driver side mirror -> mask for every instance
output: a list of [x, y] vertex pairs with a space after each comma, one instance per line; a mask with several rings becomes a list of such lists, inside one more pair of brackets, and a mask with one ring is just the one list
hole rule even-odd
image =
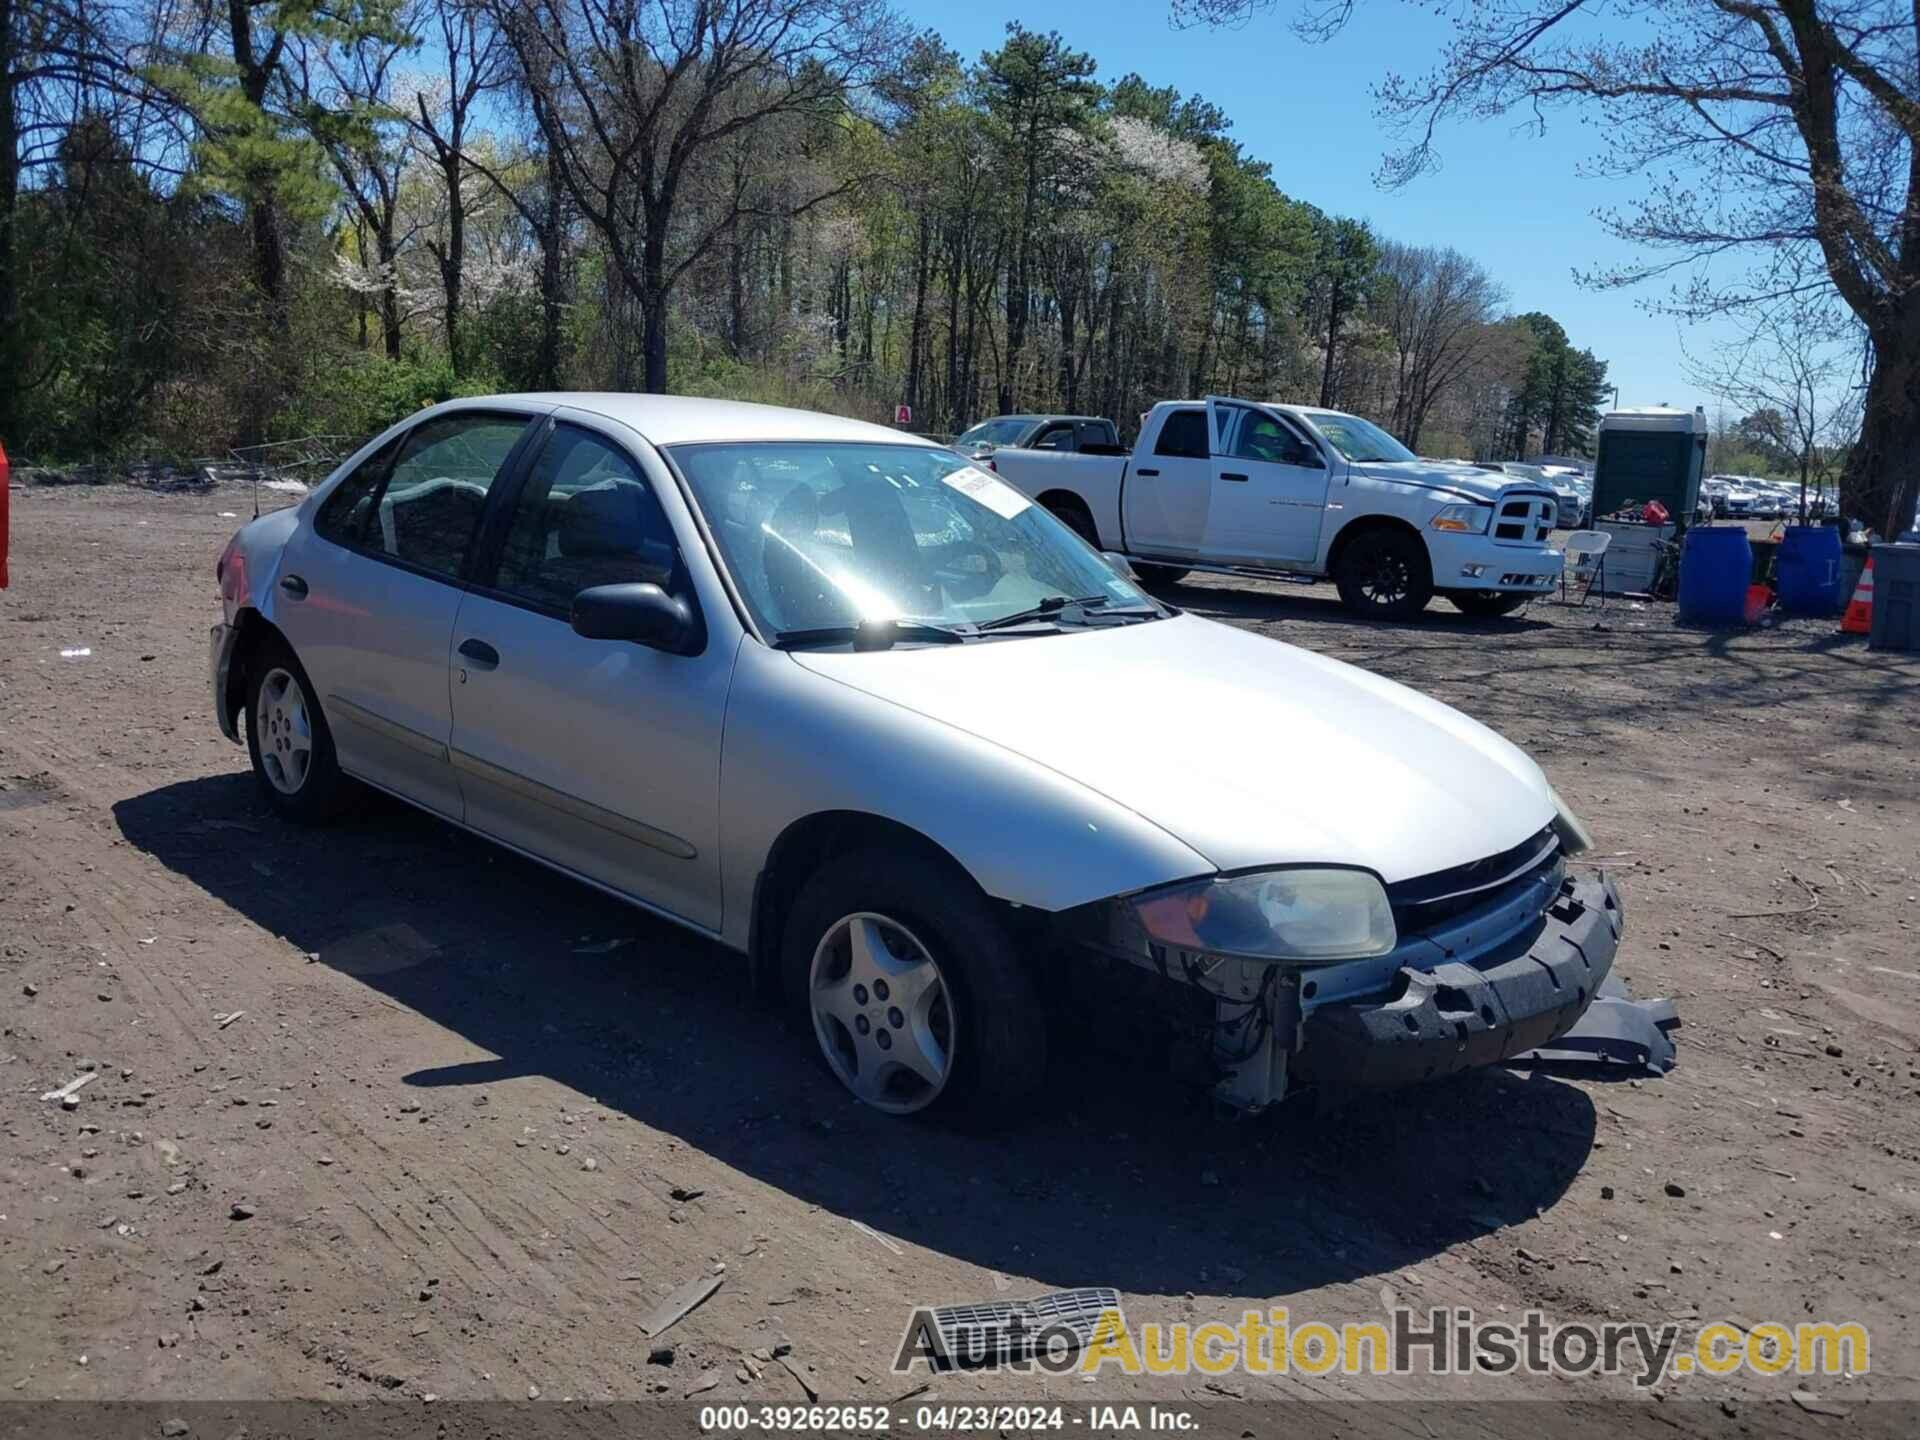
[[659, 586], [651, 583], [624, 583], [592, 587], [578, 592], [571, 605], [570, 627], [583, 638], [626, 641], [674, 654], [695, 654], [705, 641], [697, 617], [686, 601], [669, 595]]

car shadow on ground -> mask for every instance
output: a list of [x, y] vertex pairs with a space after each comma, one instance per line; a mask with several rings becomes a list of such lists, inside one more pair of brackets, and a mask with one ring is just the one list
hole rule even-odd
[[1053, 1286], [1112, 1285], [1134, 1293], [1277, 1296], [1404, 1267], [1550, 1207], [1577, 1176], [1594, 1139], [1595, 1109], [1584, 1091], [1554, 1078], [1486, 1071], [1425, 1089], [1353, 1103], [1332, 1116], [1289, 1109], [1238, 1123], [1213, 1119], [1193, 1091], [1097, 1057], [1062, 1056], [1029, 1114], [1009, 1115], [1005, 1132], [975, 1134], [868, 1113], [843, 1093], [777, 1011], [750, 1002], [741, 957], [399, 804], [378, 799], [331, 831], [291, 828], [261, 808], [250, 776], [238, 773], [177, 783], [117, 803], [114, 817], [127, 840], [271, 933], [497, 1057], [401, 1072], [416, 1087], [497, 1087], [520, 1076], [547, 1076], [765, 1183], [919, 1246]]

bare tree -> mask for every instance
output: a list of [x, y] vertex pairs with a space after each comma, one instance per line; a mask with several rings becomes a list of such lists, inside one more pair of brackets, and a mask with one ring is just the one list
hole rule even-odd
[[[1647, 246], [1651, 259], [1584, 277], [1604, 287], [1690, 270], [1665, 304], [1688, 318], [1758, 307], [1816, 292], [1834, 296], [1860, 322], [1872, 351], [1860, 439], [1849, 454], [1844, 480], [1849, 507], [1884, 529], [1906, 525], [1920, 490], [1920, 84], [1920, 10], [1909, 0], [1508, 0], [1444, 7], [1454, 33], [1432, 72], [1385, 77], [1376, 93], [1380, 110], [1402, 142], [1382, 166], [1385, 184], [1405, 184], [1437, 163], [1436, 135], [1444, 121], [1520, 113], [1539, 128], [1557, 106], [1594, 110], [1606, 139], [1601, 169], [1655, 177], [1644, 200], [1598, 217], [1614, 234]], [[1214, 24], [1243, 22], [1273, 0], [1173, 0], [1177, 20]], [[1354, 15], [1360, 0], [1304, 0], [1295, 28], [1313, 39], [1336, 32]], [[1753, 262], [1736, 280], [1708, 274], [1697, 262], [1742, 254]]]
[[[536, 119], [575, 206], [603, 238], [619, 282], [640, 302], [644, 334], [644, 386], [651, 393], [667, 389], [667, 304], [676, 284], [731, 228], [731, 213], [708, 210], [697, 225], [676, 228], [695, 165], [730, 137], [778, 116], [828, 109], [897, 53], [902, 39], [894, 17], [875, 0], [498, 0], [503, 31], [533, 92]], [[798, 199], [794, 210], [810, 209], [835, 191]]]
[[389, 104], [396, 67], [416, 41], [399, 29], [387, 34], [370, 34], [336, 44], [329, 38], [296, 39], [281, 73], [289, 111], [295, 113], [324, 150], [336, 174], [361, 236], [371, 244], [373, 254], [358, 255], [359, 282], [377, 297], [385, 355], [397, 361], [402, 352], [404, 314], [399, 265], [402, 250], [413, 237], [402, 229], [401, 186], [409, 155], [405, 128]]
[[1456, 251], [1389, 242], [1382, 246], [1379, 273], [1382, 284], [1381, 319], [1392, 341], [1397, 364], [1391, 427], [1408, 447], [1417, 450], [1426, 418], [1440, 396], [1463, 378], [1498, 339], [1492, 328], [1506, 293], [1479, 264]]
[[[441, 66], [428, 82], [415, 85], [411, 97], [396, 97], [396, 106], [409, 127], [416, 147], [429, 159], [439, 174], [445, 201], [445, 236], [425, 240], [434, 256], [442, 283], [446, 340], [451, 367], [456, 377], [463, 372], [464, 357], [461, 341], [467, 221], [471, 206], [466, 186], [472, 171], [465, 156], [476, 107], [484, 96], [505, 82], [507, 51], [499, 32], [479, 4], [438, 2], [429, 5], [436, 34], [433, 47]], [[426, 30], [425, 17], [415, 14], [409, 28]]]
[[1810, 293], [1739, 317], [1739, 333], [1705, 357], [1688, 356], [1687, 372], [1693, 382], [1764, 426], [1770, 444], [1797, 466], [1801, 489], [1800, 518], [1805, 523], [1809, 482], [1822, 474], [1828, 457], [1852, 442], [1860, 426], [1859, 395], [1849, 384], [1860, 354], [1861, 330], [1854, 318], [1822, 295]]

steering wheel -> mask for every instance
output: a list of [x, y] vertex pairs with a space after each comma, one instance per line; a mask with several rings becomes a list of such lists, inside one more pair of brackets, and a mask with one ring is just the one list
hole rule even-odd
[[[996, 550], [977, 540], [960, 540], [942, 547], [936, 569], [956, 599], [972, 599], [989, 593], [1005, 574], [1004, 563]], [[978, 566], [967, 563], [977, 557]]]

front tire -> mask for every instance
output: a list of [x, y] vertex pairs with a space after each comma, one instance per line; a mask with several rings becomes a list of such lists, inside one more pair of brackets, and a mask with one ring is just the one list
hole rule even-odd
[[321, 824], [337, 815], [347, 802], [349, 781], [339, 768], [331, 734], [307, 676], [288, 646], [276, 638], [260, 642], [247, 659], [247, 745], [256, 781], [264, 799], [281, 816], [300, 823]]
[[1489, 619], [1511, 615], [1521, 610], [1535, 597], [1528, 593], [1506, 593], [1479, 591], [1456, 591], [1446, 597], [1463, 613], [1476, 618]]
[[1433, 595], [1431, 567], [1424, 543], [1415, 536], [1396, 529], [1372, 529], [1356, 537], [1344, 550], [1333, 575], [1343, 604], [1351, 612], [1371, 618], [1394, 620], [1412, 618], [1424, 609]]
[[1154, 564], [1137, 563], [1134, 567], [1142, 583], [1150, 588], [1165, 587], [1177, 584], [1192, 572], [1185, 568]]
[[1038, 995], [1004, 926], [964, 872], [920, 858], [873, 850], [829, 861], [803, 885], [789, 913], [783, 938], [782, 967], [789, 1006], [829, 1070], [861, 1102], [889, 1114], [934, 1114], [996, 1120], [1037, 1091], [1046, 1065], [1046, 1028]]

